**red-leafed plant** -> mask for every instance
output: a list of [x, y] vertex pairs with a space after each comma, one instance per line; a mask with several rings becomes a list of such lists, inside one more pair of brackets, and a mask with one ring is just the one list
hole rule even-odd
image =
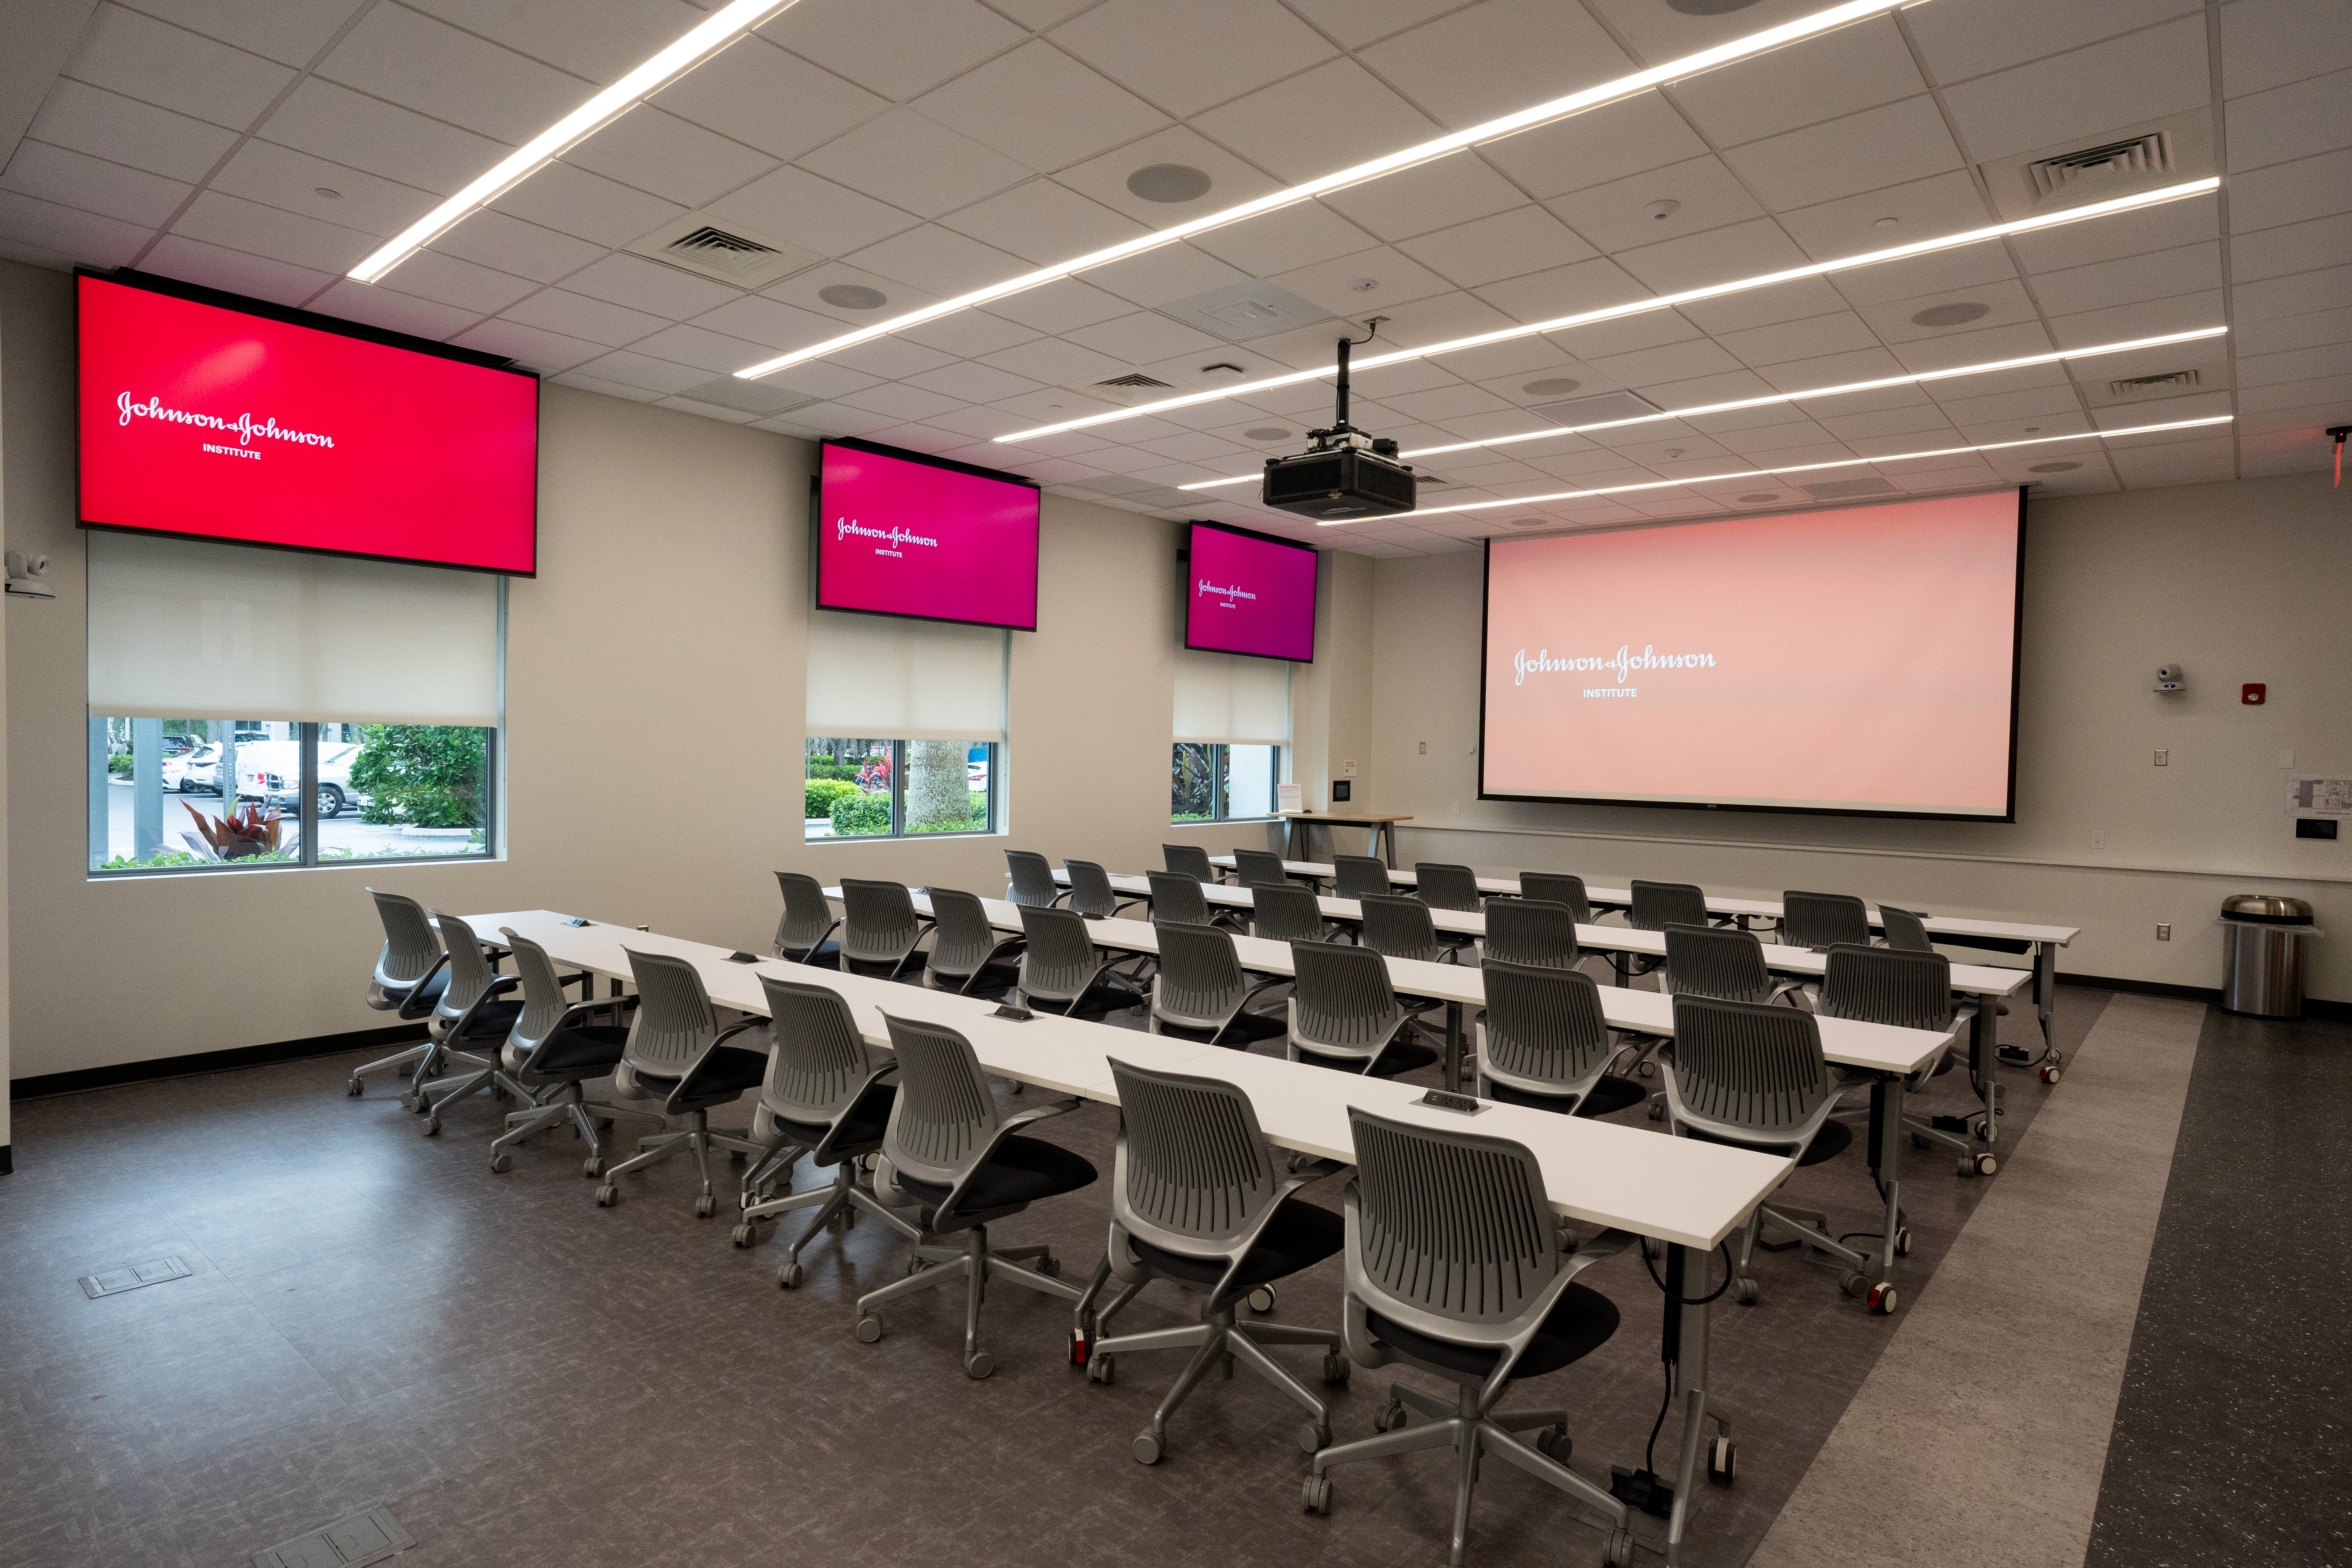
[[220, 860], [228, 860], [276, 854], [279, 850], [283, 826], [280, 811], [275, 806], [248, 805], [232, 809], [220, 817], [209, 817], [191, 805], [183, 802], [194, 822], [197, 829]]

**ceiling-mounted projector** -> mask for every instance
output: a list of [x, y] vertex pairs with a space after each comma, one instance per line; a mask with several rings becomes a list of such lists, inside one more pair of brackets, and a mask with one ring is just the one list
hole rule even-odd
[[[1397, 460], [1398, 442], [1370, 437], [1349, 424], [1349, 363], [1352, 339], [1339, 340], [1335, 423], [1330, 428], [1309, 431], [1315, 445], [1306, 453], [1265, 460], [1261, 494], [1262, 505], [1325, 521], [1342, 521], [1412, 511], [1416, 506], [1416, 482], [1412, 466]], [[1380, 317], [1370, 324], [1376, 330]]]

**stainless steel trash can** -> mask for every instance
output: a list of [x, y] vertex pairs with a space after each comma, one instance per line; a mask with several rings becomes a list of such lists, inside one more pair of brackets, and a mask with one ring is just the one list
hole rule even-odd
[[2223, 900], [2221, 920], [2227, 945], [2221, 1005], [2227, 1011], [2261, 1017], [2298, 1018], [2303, 1015], [2305, 945], [2317, 935], [2311, 905], [2301, 900], [2270, 895], [2237, 894]]

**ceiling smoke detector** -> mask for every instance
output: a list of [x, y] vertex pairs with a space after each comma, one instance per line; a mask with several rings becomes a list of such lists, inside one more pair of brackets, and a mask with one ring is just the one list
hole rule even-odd
[[1654, 221], [1662, 221], [1672, 216], [1681, 209], [1681, 204], [1676, 200], [1667, 198], [1650, 202], [1643, 209], [1645, 216]]

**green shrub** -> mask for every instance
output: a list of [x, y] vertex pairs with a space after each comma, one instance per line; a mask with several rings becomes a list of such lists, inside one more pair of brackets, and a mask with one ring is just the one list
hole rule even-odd
[[804, 816], [808, 818], [828, 817], [837, 802], [861, 795], [856, 784], [838, 778], [811, 776], [804, 784]]
[[890, 800], [887, 794], [878, 793], [871, 795], [858, 794], [835, 800], [830, 808], [829, 815], [835, 835], [839, 837], [867, 836], [888, 833], [890, 826]]
[[482, 823], [481, 797], [485, 771], [485, 731], [467, 726], [362, 725], [363, 748], [352, 763], [351, 788], [370, 797], [361, 818], [373, 826], [403, 823], [420, 827], [478, 827]]
[[133, 773], [133, 757], [129, 752], [110, 754], [107, 762], [107, 770], [111, 776], [131, 777]]

